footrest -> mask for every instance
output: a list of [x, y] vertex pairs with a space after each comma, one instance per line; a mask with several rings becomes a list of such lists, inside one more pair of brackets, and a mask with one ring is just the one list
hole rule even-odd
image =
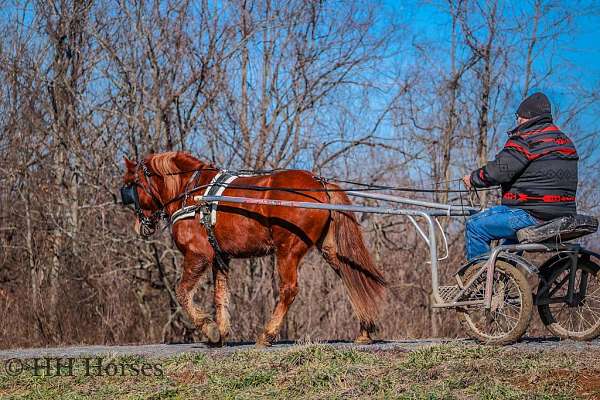
[[455, 285], [456, 286], [440, 286], [439, 288], [439, 292], [442, 299], [445, 303], [448, 303], [453, 301], [456, 296], [460, 291], [461, 290], [459, 286]]

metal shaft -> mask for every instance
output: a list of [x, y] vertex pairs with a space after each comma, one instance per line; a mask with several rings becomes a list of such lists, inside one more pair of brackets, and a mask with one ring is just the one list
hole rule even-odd
[[[413, 199], [391, 195], [372, 193], [368, 193], [352, 191], [346, 191], [347, 194], [357, 197], [374, 199], [379, 200], [399, 203], [446, 210], [461, 212], [468, 215], [478, 212], [479, 210], [473, 207], [465, 206], [461, 206], [439, 203]], [[449, 215], [458, 215], [452, 213]]]
[[265, 199], [229, 196], [194, 196], [195, 201], [234, 203], [239, 204], [251, 204], [271, 206], [326, 210], [384, 214], [401, 215], [424, 216], [428, 215], [433, 216], [443, 216], [448, 214], [441, 211], [425, 211], [402, 209], [387, 207], [373, 207], [352, 205], [294, 201], [288, 200]]

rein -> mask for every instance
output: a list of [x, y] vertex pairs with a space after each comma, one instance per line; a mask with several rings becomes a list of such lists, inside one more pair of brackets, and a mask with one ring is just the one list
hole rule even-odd
[[[375, 191], [382, 190], [399, 191], [419, 193], [468, 193], [472, 203], [473, 190], [455, 189], [431, 189], [400, 187], [368, 184], [341, 179], [318, 177], [314, 177], [321, 182], [334, 182], [351, 184], [359, 187], [351, 188], [342, 188], [336, 189], [323, 187], [310, 189], [289, 187], [270, 187], [254, 185], [247, 185], [225, 184], [217, 182], [200, 185], [195, 185], [203, 171], [221, 171], [214, 167], [204, 167], [192, 170], [165, 174], [166, 175], [179, 175], [194, 172], [184, 186], [184, 191], [163, 204], [159, 198], [152, 192], [152, 176], [156, 176], [142, 159], [136, 169], [136, 180], [121, 187], [121, 196], [123, 205], [133, 204], [135, 213], [139, 220], [144, 230], [142, 234], [147, 237], [155, 232], [157, 223], [161, 220], [166, 220], [170, 225], [171, 221], [165, 210], [167, 206], [177, 201], [183, 200], [182, 208], [175, 213], [197, 207], [194, 205], [186, 206], [189, 196], [199, 190], [205, 189], [210, 186], [224, 186], [229, 188], [256, 191], [282, 191], [300, 194], [315, 192]], [[158, 209], [148, 217], [141, 208], [136, 188], [140, 187], [152, 200], [154, 204]], [[272, 170], [240, 170], [244, 173], [255, 173], [259, 175], [267, 174], [287, 170], [285, 169], [276, 169]], [[148, 187], [141, 183], [137, 173], [141, 168], [148, 182]], [[459, 179], [447, 182], [459, 181]], [[462, 195], [460, 197], [462, 206]], [[493, 190], [492, 188], [486, 189], [485, 190]]]

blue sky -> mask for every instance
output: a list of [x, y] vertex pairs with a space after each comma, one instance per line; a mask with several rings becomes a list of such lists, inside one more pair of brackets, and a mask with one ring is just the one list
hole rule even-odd
[[[581, 15], [575, 15], [574, 22], [574, 33], [561, 41], [557, 42], [557, 46], [561, 49], [561, 55], [565, 60], [581, 67], [590, 83], [600, 84], [600, 7], [595, 14], [589, 13]], [[385, 0], [386, 5], [393, 12], [406, 17], [412, 31], [416, 33], [421, 37], [427, 37], [439, 41], [450, 41], [448, 36], [450, 19], [447, 13], [440, 12], [439, 8], [434, 5], [425, 5], [415, 0]], [[572, 4], [574, 10], [581, 10], [581, 4], [586, 2], [569, 0], [561, 3], [565, 5]], [[436, 4], [440, 2], [431, 2]]]
[[[537, 88], [549, 94], [554, 105], [558, 105], [576, 102], [574, 96], [570, 94], [569, 86], [576, 84], [588, 89], [595, 87], [600, 91], [600, 34], [598, 30], [600, 26], [600, 10], [593, 14], [581, 14], [582, 6], [586, 1], [577, 1], [570, 0], [561, 2], [562, 6], [572, 4], [571, 9], [578, 13], [573, 21], [574, 31], [570, 36], [562, 38], [554, 43], [561, 59], [552, 61], [561, 68], [556, 75], [541, 87]], [[432, 0], [428, 1], [412, 0], [380, 0], [384, 2], [386, 20], [403, 24], [406, 28], [403, 39], [414, 37], [434, 43], [438, 46], [449, 46], [450, 42], [449, 31], [450, 18], [447, 12], [440, 11], [440, 7], [447, 7], [447, 0]], [[600, 130], [600, 104], [594, 109], [586, 109], [581, 118], [584, 125], [592, 130]], [[9, 8], [3, 8], [0, 18], [8, 18], [18, 10]], [[391, 62], [399, 64], [406, 60], [407, 52], [402, 52]], [[507, 130], [514, 121], [506, 119], [499, 130]], [[600, 149], [594, 149], [594, 159], [600, 159]], [[516, 94], [513, 104], [515, 109], [521, 99]], [[522, 3], [510, 3], [506, 0], [499, 0], [504, 4], [525, 4], [527, 0]], [[507, 116], [512, 117], [512, 110], [508, 110]]]
[[[531, 88], [530, 93], [539, 90], [548, 94], [552, 101], [554, 110], [563, 108], [567, 105], [575, 103], [579, 100], [573, 93], [572, 86], [579, 86], [591, 92], [596, 87], [596, 94], [600, 89], [600, 4], [589, 1], [569, 1], [560, 2], [561, 7], [569, 8], [573, 11], [572, 32], [552, 41], [553, 47], [542, 53], [534, 64], [534, 69], [544, 69], [546, 62], [555, 65], [554, 75], [545, 81], [542, 86]], [[426, 2], [415, 0], [383, 0], [390, 20], [400, 22], [406, 25], [407, 32], [419, 41], [427, 41], [436, 46], [450, 46], [450, 17], [447, 11], [448, 6], [445, 0], [433, 0]], [[600, 135], [600, 105], [597, 101], [595, 106], [587, 108], [581, 113], [579, 125], [584, 127], [586, 136], [591, 132], [596, 132], [595, 136]], [[520, 7], [530, 2], [512, 3], [499, 1], [501, 5], [511, 5], [504, 8]], [[600, 160], [600, 148], [593, 147], [591, 161]], [[515, 88], [516, 95], [513, 103], [516, 108], [521, 100], [519, 91]], [[583, 11], [590, 4], [595, 5], [595, 13]], [[508, 129], [513, 121], [507, 121], [500, 129]], [[557, 122], [562, 123], [560, 116]], [[513, 117], [511, 112], [506, 114]]]

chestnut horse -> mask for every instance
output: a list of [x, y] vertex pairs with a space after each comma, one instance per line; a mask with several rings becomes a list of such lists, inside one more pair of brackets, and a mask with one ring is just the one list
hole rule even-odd
[[[257, 346], [269, 346], [276, 337], [288, 310], [298, 292], [298, 264], [313, 246], [317, 247], [327, 262], [341, 278], [346, 288], [354, 311], [360, 321], [360, 329], [356, 343], [372, 343], [371, 335], [385, 291], [384, 278], [373, 262], [363, 240], [359, 225], [351, 213], [336, 211], [243, 204], [232, 204], [219, 203], [214, 233], [220, 248], [227, 258], [247, 258], [275, 254], [277, 259], [276, 267], [279, 275], [279, 296], [271, 318], [257, 341]], [[228, 336], [230, 328], [228, 280], [228, 269], [217, 267], [215, 252], [207, 237], [207, 233], [197, 212], [195, 217], [177, 221], [171, 228], [174, 241], [184, 256], [181, 278], [176, 289], [177, 299], [193, 323], [212, 344], [222, 345]], [[158, 223], [158, 216], [169, 217], [183, 206], [183, 195], [192, 183], [197, 187], [207, 186], [219, 171], [182, 151], [149, 155], [138, 164], [125, 159], [126, 167], [123, 189], [136, 197], [137, 231], [142, 221], [146, 227]], [[317, 202], [335, 204], [351, 204], [349, 199], [336, 185], [323, 182], [307, 171], [297, 170], [283, 170], [264, 175], [238, 177], [222, 195], [269, 199]], [[214, 275], [214, 300], [216, 312], [216, 322], [192, 300], [200, 279], [210, 266]], [[301, 192], [278, 190], [251, 190], [238, 188], [242, 186], [260, 186], [270, 188], [301, 188]], [[203, 195], [203, 189], [198, 189], [193, 195]]]

